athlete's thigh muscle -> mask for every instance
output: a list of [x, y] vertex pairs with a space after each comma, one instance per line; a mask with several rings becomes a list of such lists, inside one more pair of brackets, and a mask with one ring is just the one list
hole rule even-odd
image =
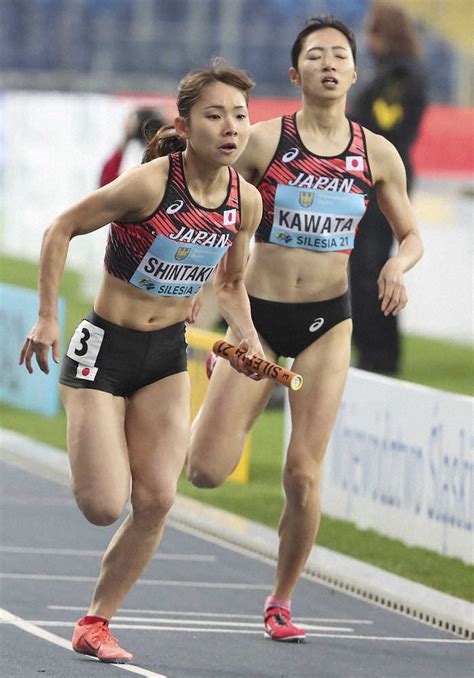
[[190, 389], [188, 372], [183, 371], [155, 382], [137, 391], [127, 403], [126, 420], [125, 424], [133, 479], [134, 484], [139, 481], [153, 487], [166, 487], [176, 482], [183, 467], [189, 438], [190, 422]]
[[[222, 480], [230, 474], [237, 464], [242, 452], [246, 435], [268, 402], [274, 385], [268, 380], [255, 381], [237, 372], [225, 359], [219, 358], [214, 369], [203, 403], [192, 425], [190, 446], [188, 454], [189, 466], [197, 465], [220, 476]], [[229, 331], [226, 338], [231, 344], [237, 342]], [[268, 359], [274, 359], [270, 352], [264, 346]]]
[[91, 496], [101, 496], [113, 494], [117, 497], [117, 501], [124, 504], [128, 499], [130, 484], [130, 469], [124, 427], [125, 406], [124, 399], [96, 389], [83, 389], [60, 385], [60, 392], [67, 416], [68, 451], [74, 489], [80, 492], [87, 489]]
[[290, 393], [290, 404], [292, 424], [292, 433], [287, 458], [308, 454], [313, 461], [322, 461], [344, 390], [350, 359], [350, 344], [352, 325], [351, 320], [346, 320], [336, 326], [297, 356], [292, 369], [304, 375], [304, 387], [299, 391]]

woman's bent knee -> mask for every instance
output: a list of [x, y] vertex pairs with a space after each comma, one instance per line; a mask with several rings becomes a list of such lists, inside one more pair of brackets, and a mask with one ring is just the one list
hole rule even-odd
[[122, 514], [124, 507], [123, 503], [117, 504], [108, 504], [103, 502], [81, 498], [76, 497], [77, 505], [87, 520], [91, 523], [97, 526], [106, 526], [111, 525], [117, 521]]
[[220, 477], [217, 473], [212, 473], [212, 470], [205, 469], [191, 463], [187, 465], [186, 471], [188, 480], [196, 487], [203, 489], [213, 489], [219, 487], [224, 482], [225, 478]]
[[119, 519], [123, 512], [129, 498], [129, 493], [124, 486], [121, 491], [111, 491], [107, 493], [106, 489], [92, 488], [88, 487], [83, 483], [75, 482], [73, 477], [71, 477], [71, 488], [77, 504], [79, 508], [87, 520], [91, 523], [98, 526], [104, 526], [111, 525]]

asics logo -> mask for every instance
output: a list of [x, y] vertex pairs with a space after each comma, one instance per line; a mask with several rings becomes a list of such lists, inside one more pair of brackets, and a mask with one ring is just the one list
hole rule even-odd
[[182, 208], [184, 203], [183, 200], [179, 200], [169, 205], [169, 207], [165, 211], [169, 214], [173, 214], [177, 212]]
[[299, 149], [297, 148], [291, 148], [290, 150], [285, 153], [282, 157], [282, 161], [285, 163], [289, 163], [297, 157], [299, 153]]
[[315, 319], [311, 325], [309, 327], [309, 331], [311, 332], [315, 332], [321, 328], [325, 321], [324, 318], [320, 317], [316, 319]]

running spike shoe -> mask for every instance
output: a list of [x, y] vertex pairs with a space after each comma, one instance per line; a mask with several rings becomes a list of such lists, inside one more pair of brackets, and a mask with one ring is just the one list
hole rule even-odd
[[292, 642], [304, 642], [306, 636], [305, 631], [292, 624], [290, 611], [284, 608], [278, 607], [272, 607], [265, 610], [264, 614], [265, 634], [273, 640], [277, 641]]
[[72, 639], [72, 644], [73, 650], [81, 654], [97, 657], [102, 662], [122, 664], [127, 662], [133, 658], [132, 654], [119, 647], [117, 640], [111, 635], [107, 621], [102, 621], [90, 624], [82, 624], [80, 619], [75, 626]]

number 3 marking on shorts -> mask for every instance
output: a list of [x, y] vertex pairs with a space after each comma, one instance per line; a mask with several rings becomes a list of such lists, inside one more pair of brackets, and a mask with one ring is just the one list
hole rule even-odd
[[90, 332], [87, 328], [83, 327], [81, 327], [83, 336], [80, 339], [81, 348], [80, 349], [76, 349], [74, 350], [74, 354], [80, 357], [83, 356], [87, 353], [88, 349], [87, 341], [89, 340], [90, 336]]
[[92, 324], [88, 320], [84, 319], [76, 329], [68, 347], [67, 356], [73, 360], [84, 366], [90, 367], [94, 367], [104, 336], [104, 330]]

